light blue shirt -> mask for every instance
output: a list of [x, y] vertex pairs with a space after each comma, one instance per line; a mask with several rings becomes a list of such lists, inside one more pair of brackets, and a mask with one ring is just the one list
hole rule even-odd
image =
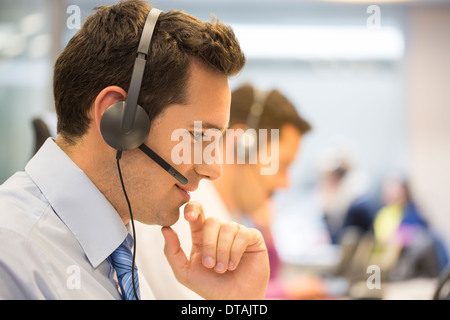
[[38, 152], [27, 164], [24, 172], [18, 172], [0, 186], [0, 299], [122, 299], [113, 277], [113, 270], [106, 258], [125, 240], [129, 233], [117, 212], [81, 169], [49, 138]]

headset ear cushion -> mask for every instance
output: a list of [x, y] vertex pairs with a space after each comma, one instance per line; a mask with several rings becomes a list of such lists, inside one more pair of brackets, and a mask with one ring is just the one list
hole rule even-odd
[[120, 101], [108, 107], [102, 116], [100, 124], [100, 128], [102, 136], [106, 143], [116, 150], [130, 150], [135, 149], [142, 145], [148, 136], [150, 129], [150, 121], [147, 113], [141, 106], [137, 105], [134, 124], [132, 130], [126, 133], [121, 131], [122, 122], [126, 101]]

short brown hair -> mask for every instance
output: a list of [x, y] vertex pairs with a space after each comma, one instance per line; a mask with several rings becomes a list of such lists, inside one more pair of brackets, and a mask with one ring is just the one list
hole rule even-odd
[[[297, 128], [302, 135], [312, 130], [312, 126], [308, 121], [301, 117], [293, 104], [279, 91], [275, 89], [267, 92], [264, 102], [263, 111], [260, 117], [258, 127], [253, 129], [280, 129], [287, 124], [291, 124]], [[229, 127], [240, 124], [246, 124], [250, 110], [255, 100], [255, 90], [253, 86], [249, 84], [245, 84], [232, 91], [230, 118]]]
[[[139, 0], [122, 1], [115, 5], [98, 7], [96, 13], [88, 17], [80, 30], [70, 41], [57, 60], [54, 69], [54, 94], [56, 111], [58, 116], [58, 131], [69, 143], [73, 143], [86, 132], [89, 125], [88, 112], [97, 95], [106, 87], [114, 85], [128, 91], [139, 40], [145, 20], [151, 8], [146, 2]], [[245, 66], [245, 57], [231, 28], [217, 21], [204, 22], [181, 11], [172, 11], [161, 14], [155, 28], [138, 103], [148, 112], [151, 122], [167, 105], [177, 103], [182, 104], [186, 102], [186, 84], [189, 78], [189, 67], [192, 59], [196, 59], [212, 70], [228, 76], [236, 75]]]

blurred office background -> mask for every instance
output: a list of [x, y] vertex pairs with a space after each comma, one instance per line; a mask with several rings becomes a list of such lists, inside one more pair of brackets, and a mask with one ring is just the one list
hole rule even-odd
[[[360, 174], [357, 187], [365, 190], [376, 213], [383, 205], [382, 186], [387, 176], [393, 173], [407, 177], [412, 194], [424, 218], [446, 250], [450, 247], [450, 163], [450, 71], [450, 0], [389, 1], [237, 0], [210, 1], [202, 0], [156, 0], [150, 3], [163, 10], [180, 9], [208, 21], [213, 15], [233, 27], [249, 60], [244, 71], [229, 82], [233, 88], [248, 82], [266, 89], [276, 88], [287, 96], [314, 128], [302, 141], [301, 150], [290, 171], [291, 185], [288, 190], [280, 191], [276, 198], [279, 210], [273, 224], [273, 231], [281, 258], [295, 270], [307, 265], [316, 270], [338, 264], [343, 255], [340, 248], [333, 245], [322, 218], [316, 192], [332, 152], [349, 157]], [[32, 121], [36, 116], [53, 121], [52, 70], [56, 57], [94, 7], [117, 2], [93, 0], [0, 0], [0, 183], [16, 171], [21, 170], [34, 152], [34, 135]], [[421, 287], [428, 286], [432, 292], [434, 282], [419, 283]], [[409, 296], [415, 291], [407, 288]]]

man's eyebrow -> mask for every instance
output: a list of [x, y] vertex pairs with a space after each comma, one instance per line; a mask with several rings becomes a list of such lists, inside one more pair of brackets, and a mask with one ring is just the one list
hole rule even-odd
[[[214, 124], [206, 122], [201, 122], [202, 128], [203, 129], [213, 129], [219, 131], [223, 134], [225, 133], [226, 129], [230, 128], [229, 127], [229, 121], [227, 124], [225, 128], [221, 128]], [[191, 128], [195, 129], [195, 126], [193, 125], [192, 124]]]

